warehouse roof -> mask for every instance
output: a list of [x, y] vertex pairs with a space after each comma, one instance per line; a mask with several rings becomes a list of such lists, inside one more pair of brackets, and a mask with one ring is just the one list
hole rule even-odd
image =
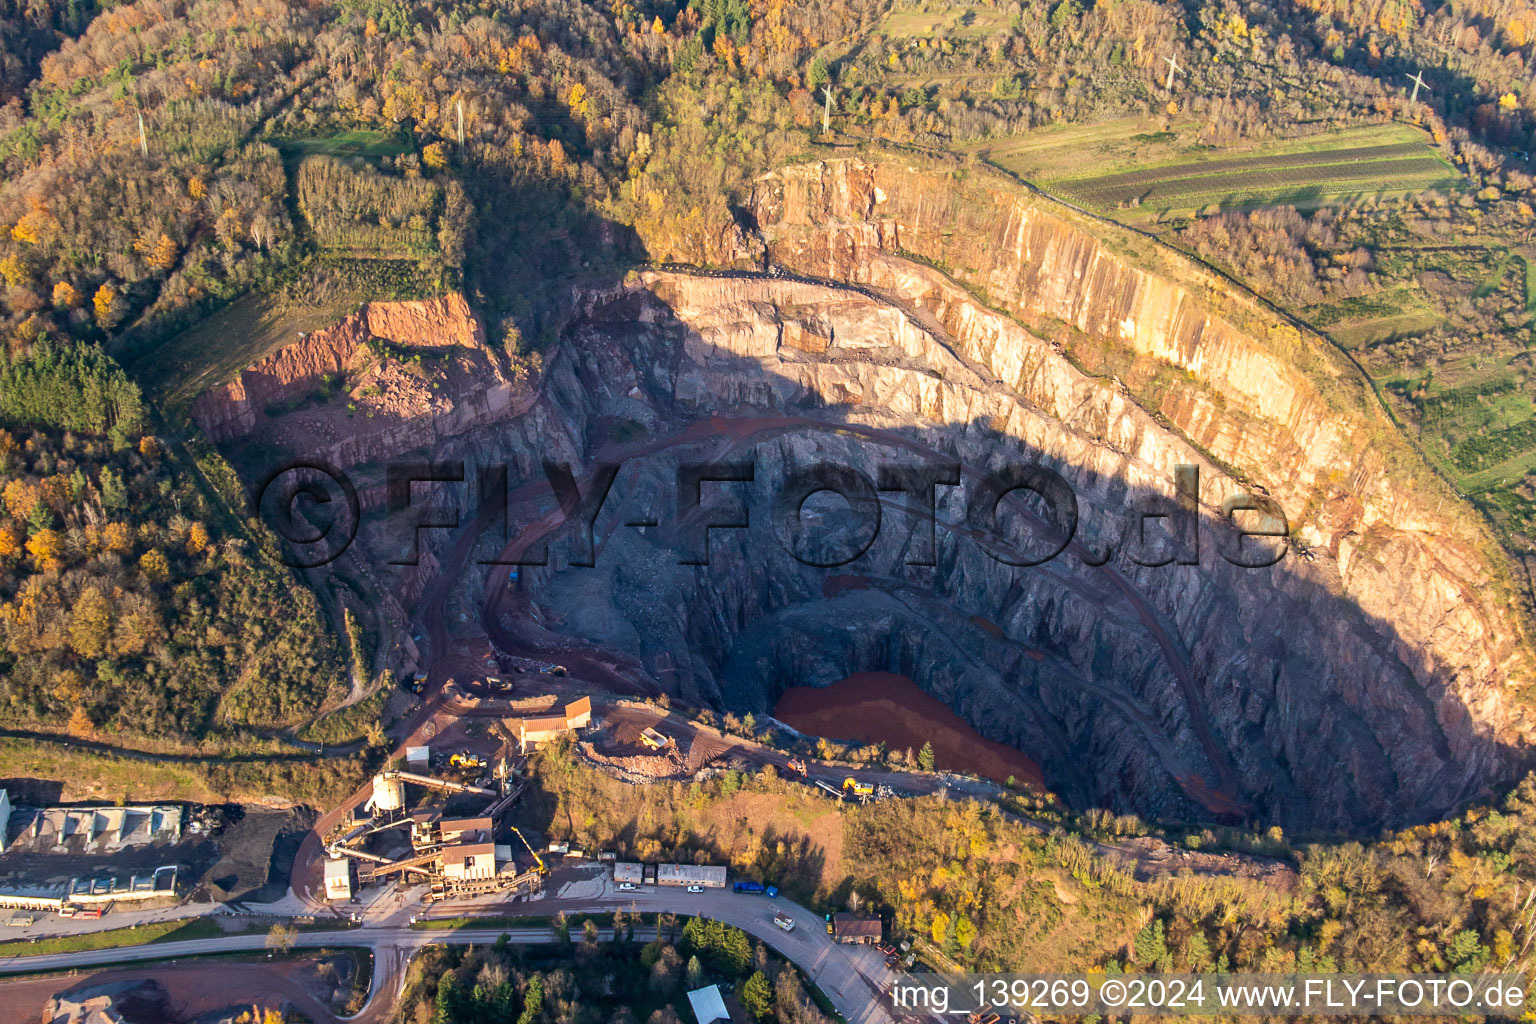
[[494, 860], [496, 848], [494, 843], [474, 843], [445, 847], [440, 853], [445, 864], [451, 862], [467, 861], [471, 858], [488, 857]]
[[493, 818], [486, 816], [469, 818], [441, 819], [440, 828], [445, 831], [490, 830], [494, 827]]
[[658, 881], [663, 884], [669, 883], [686, 884], [697, 882], [707, 882], [723, 886], [726, 882], [727, 868], [722, 865], [663, 864], [658, 865]]
[[832, 917], [834, 935], [840, 937], [867, 937], [880, 938], [882, 934], [882, 925], [880, 919], [872, 917], [867, 918], [848, 913], [834, 913]]

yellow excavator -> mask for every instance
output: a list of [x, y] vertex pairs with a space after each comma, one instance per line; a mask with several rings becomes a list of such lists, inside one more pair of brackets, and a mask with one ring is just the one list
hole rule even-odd
[[871, 796], [875, 793], [873, 784], [860, 782], [852, 777], [846, 777], [843, 783], [843, 790], [851, 790], [854, 795], [862, 797], [867, 796]]

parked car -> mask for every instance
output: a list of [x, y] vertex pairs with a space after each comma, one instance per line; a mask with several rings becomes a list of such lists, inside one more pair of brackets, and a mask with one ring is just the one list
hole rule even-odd
[[704, 888], [699, 885], [689, 885], [686, 889], [687, 893], [700, 894], [704, 892]]
[[637, 891], [640, 887], [632, 882], [621, 882], [617, 888], [621, 891]]

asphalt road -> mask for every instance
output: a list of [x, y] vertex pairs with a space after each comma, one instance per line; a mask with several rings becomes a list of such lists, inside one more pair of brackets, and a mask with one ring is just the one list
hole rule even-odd
[[[739, 927], [800, 967], [820, 988], [850, 1024], [893, 1024], [880, 995], [890, 974], [879, 953], [871, 948], [836, 944], [828, 934], [822, 917], [788, 900], [711, 889], [701, 894], [651, 887], [621, 893], [610, 880], [594, 878], [584, 886], [598, 891], [578, 898], [553, 898], [510, 904], [482, 901], [453, 907], [455, 914], [534, 916], [612, 911], [667, 912], [711, 918]], [[555, 940], [551, 927], [418, 929], [410, 926], [410, 915], [420, 912], [420, 904], [379, 900], [365, 914], [362, 927], [341, 931], [302, 932], [295, 938], [295, 949], [363, 947], [373, 950], [375, 966], [369, 1003], [353, 1021], [360, 1023], [387, 1018], [401, 995], [407, 962], [424, 946], [443, 944], [492, 943], [505, 933], [516, 943], [547, 943]], [[72, 970], [221, 953], [263, 951], [268, 941], [263, 933], [54, 954], [0, 958], [0, 974]], [[787, 933], [772, 923], [776, 910], [794, 917], [797, 928]], [[655, 931], [649, 927], [639, 934], [648, 939]]]

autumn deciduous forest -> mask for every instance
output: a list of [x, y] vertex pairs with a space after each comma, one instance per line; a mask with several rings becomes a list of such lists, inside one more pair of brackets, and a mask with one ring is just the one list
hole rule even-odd
[[[1408, 432], [1536, 570], [1536, 456], [1536, 298], [1536, 0], [978, 0], [178, 0], [0, 0], [0, 723], [7, 757], [36, 734], [134, 750], [249, 754], [341, 703], [365, 644], [300, 576], [270, 558], [233, 472], [160, 381], [196, 378], [228, 353], [174, 342], [238, 302], [323, 291], [364, 299], [462, 292], [507, 360], [538, 366], [573, 287], [648, 262], [757, 267], [740, 210], [753, 180], [774, 166], [874, 147], [943, 156], [960, 175], [984, 159], [1045, 188], [1001, 155], [1029, 133], [1132, 123], [1124, 145], [1188, 158], [1370, 125], [1410, 131], [1454, 185], [1326, 203], [1198, 203], [1139, 225], [1324, 331], [1365, 370]], [[556, 750], [545, 755], [532, 805], [586, 846], [637, 857], [720, 858], [826, 910], [864, 900], [939, 962], [969, 968], [1468, 970], [1530, 965], [1536, 928], [1536, 792], [1529, 781], [1494, 809], [1356, 844], [1198, 831], [1172, 836], [1188, 850], [1250, 846], [1286, 865], [1288, 888], [1239, 877], [1141, 879], [1090, 842], [1139, 838], [1151, 829], [1101, 813], [1027, 828], [1016, 794], [995, 806], [922, 798], [885, 815], [854, 807], [807, 831], [827, 810], [766, 774], [649, 787], [637, 798]], [[649, 1024], [673, 1024], [682, 987], [711, 974], [735, 983], [756, 1019], [812, 1024], [825, 1020], [796, 974], [736, 933], [695, 927], [621, 955], [574, 934], [575, 968], [523, 962], [506, 949], [431, 952], [414, 967], [404, 1005], [411, 1021], [637, 1021], [601, 987], [640, 986]], [[309, 768], [274, 762], [247, 789], [318, 800]], [[326, 797], [366, 776], [373, 736], [353, 759], [326, 762]]]

